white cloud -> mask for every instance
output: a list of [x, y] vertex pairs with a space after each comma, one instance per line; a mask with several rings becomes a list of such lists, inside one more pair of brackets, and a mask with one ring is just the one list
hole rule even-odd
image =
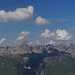
[[47, 20], [48, 19], [43, 18], [40, 16], [38, 18], [37, 16], [35, 23], [40, 26], [43, 25], [47, 25], [51, 23]]
[[32, 42], [34, 41], [31, 41], [27, 44], [30, 45], [41, 45], [40, 41], [36, 40], [37, 41]]
[[24, 41], [22, 40], [24, 40], [27, 35], [28, 37], [29, 32], [27, 31], [22, 31], [16, 40], [16, 41], [13, 42], [15, 43], [20, 42], [20, 43]]
[[46, 45], [50, 44], [55, 45], [56, 42], [52, 40], [50, 40], [50, 41], [46, 43]]
[[45, 30], [42, 34], [41, 32], [41, 37], [48, 38], [50, 38], [52, 41], [54, 39], [60, 41], [68, 40], [72, 39], [72, 38], [71, 34], [67, 31], [63, 29], [64, 30], [60, 29], [57, 29], [56, 32], [51, 32], [50, 30], [46, 29]]
[[0, 38], [0, 44], [4, 43], [7, 39], [6, 38], [2, 38], [1, 40]]
[[45, 32], [41, 33], [41, 37], [47, 38], [51, 38], [55, 36], [55, 33], [50, 31], [51, 30], [45, 29]]
[[9, 11], [7, 12], [4, 10], [0, 10], [0, 22], [4, 22], [13, 21], [17, 21], [28, 20], [32, 18], [34, 9], [33, 6], [29, 6], [26, 8], [17, 8], [17, 9], [13, 11]]
[[70, 40], [72, 36], [71, 36], [69, 32], [63, 29], [64, 30], [58, 29], [57, 28], [56, 35], [57, 40]]
[[36, 45], [40, 45], [41, 44], [40, 41], [37, 40], [35, 43]]

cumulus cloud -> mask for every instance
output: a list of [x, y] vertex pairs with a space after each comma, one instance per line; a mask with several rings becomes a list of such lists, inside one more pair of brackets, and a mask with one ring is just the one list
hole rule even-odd
[[2, 38], [1, 40], [0, 38], [0, 44], [4, 43], [7, 39], [6, 38]]
[[[42, 34], [41, 32], [41, 37], [47, 38], [51, 38], [49, 39], [53, 40], [53, 39], [61, 41], [65, 40], [69, 40], [73, 38], [72, 37], [71, 34], [67, 31], [63, 29], [57, 29], [56, 32], [51, 32], [50, 30], [46, 29], [45, 30]], [[51, 41], [51, 42], [52, 42], [52, 41]]]
[[46, 43], [46, 45], [50, 44], [55, 45], [56, 42], [52, 40], [50, 40], [50, 41]]
[[40, 26], [43, 25], [47, 25], [51, 23], [47, 20], [48, 19], [43, 18], [40, 16], [38, 18], [37, 16], [35, 23]]
[[20, 42], [20, 43], [24, 41], [22, 40], [24, 40], [27, 35], [28, 37], [29, 32], [27, 31], [22, 31], [18, 37], [14, 42], [15, 43]]
[[71, 38], [71, 36], [69, 32], [65, 30], [57, 29], [56, 34], [57, 40], [70, 40]]
[[55, 36], [55, 33], [50, 31], [51, 30], [45, 29], [45, 30], [42, 34], [41, 32], [41, 37], [47, 38], [51, 38]]
[[13, 21], [17, 21], [28, 20], [32, 18], [34, 9], [33, 6], [29, 6], [26, 8], [17, 8], [17, 9], [13, 11], [9, 11], [7, 12], [4, 10], [0, 10], [0, 22], [4, 22]]
[[41, 44], [40, 41], [37, 40], [35, 43], [36, 45], [40, 45]]
[[36, 41], [32, 42], [34, 41], [31, 41], [27, 44], [30, 45], [41, 45], [41, 42], [37, 40]]

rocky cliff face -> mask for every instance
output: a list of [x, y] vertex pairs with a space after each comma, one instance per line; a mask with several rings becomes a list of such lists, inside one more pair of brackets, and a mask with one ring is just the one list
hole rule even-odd
[[71, 53], [72, 56], [75, 56], [75, 44], [71, 43], [69, 47], [68, 48], [67, 52]]
[[60, 44], [55, 47], [55, 48], [60, 51], [67, 51], [68, 50], [68, 46], [64, 44]]
[[64, 44], [61, 44], [57, 46], [56, 47], [57, 50], [60, 51], [64, 51], [70, 53], [74, 58], [75, 54], [75, 44], [72, 43], [68, 46]]
[[56, 45], [58, 46], [50, 45], [37, 45], [33, 47], [26, 44], [22, 44], [22, 45], [14, 47], [9, 46], [5, 47], [0, 47], [0, 55], [14, 55], [25, 54], [34, 52], [35, 53], [43, 53], [45, 51], [49, 53], [50, 53], [55, 49], [57, 49], [59, 52], [62, 51], [69, 53], [73, 56], [75, 55], [75, 44], [71, 44], [68, 46], [64, 44]]

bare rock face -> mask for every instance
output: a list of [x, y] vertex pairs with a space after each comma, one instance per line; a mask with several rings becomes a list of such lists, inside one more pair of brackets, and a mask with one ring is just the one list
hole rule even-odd
[[33, 47], [32, 51], [35, 53], [43, 53], [45, 51], [49, 53], [51, 53], [53, 48], [54, 50], [55, 48], [56, 47], [50, 44], [47, 45], [37, 45]]
[[60, 51], [64, 51], [70, 53], [74, 58], [75, 54], [75, 44], [72, 43], [68, 46], [64, 44], [61, 44], [57, 46], [56, 47], [57, 50]]
[[59, 52], [62, 51], [69, 53], [73, 56], [75, 56], [75, 44], [72, 43], [68, 46], [64, 44], [62, 44], [55, 46], [50, 44], [46, 45], [39, 45], [33, 46], [33, 47], [26, 44], [22, 44], [18, 46], [13, 47], [9, 46], [5, 47], [0, 47], [0, 55], [18, 55], [22, 54], [20, 55], [25, 54], [29, 54], [33, 52], [36, 53], [44, 53], [42, 52], [52, 53], [52, 51], [58, 50]]
[[14, 47], [9, 46], [5, 47], [1, 47], [0, 50], [0, 55], [6, 55], [19, 54], [25, 54], [33, 52], [32, 51], [32, 47], [29, 46], [25, 44], [22, 44], [22, 45]]
[[41, 45], [38, 45], [34, 46], [32, 51], [35, 53], [42, 53], [44, 49], [45, 48]]
[[7, 47], [9, 46], [5, 47], [0, 47], [0, 55], [7, 55], [11, 54], [11, 50], [10, 52], [11, 47]]
[[31, 47], [26, 44], [22, 44], [22, 45], [15, 47], [13, 49], [12, 53], [15, 54], [25, 54], [33, 52], [32, 51], [32, 47]]
[[49, 44], [44, 46], [46, 51], [49, 53], [52, 53], [52, 50], [56, 48], [54, 47], [56, 46]]
[[68, 50], [68, 46], [64, 44], [60, 44], [55, 47], [55, 48], [60, 51], [67, 51]]
[[66, 52], [71, 53], [72, 56], [75, 56], [75, 44], [71, 43], [68, 48], [68, 51]]

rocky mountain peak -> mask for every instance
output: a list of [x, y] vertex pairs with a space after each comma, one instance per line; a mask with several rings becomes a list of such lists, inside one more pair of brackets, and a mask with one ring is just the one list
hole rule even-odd
[[68, 46], [71, 47], [75, 47], [75, 44], [72, 43]]
[[75, 54], [75, 44], [72, 43], [68, 46], [64, 44], [60, 44], [56, 46], [50, 44], [46, 45], [42, 45], [30, 46], [26, 44], [25, 45], [24, 43], [20, 45], [15, 47], [8, 46], [6, 47], [1, 47], [0, 50], [0, 55], [5, 54], [25, 54], [34, 52], [35, 53], [41, 53], [45, 52], [50, 53], [55, 50], [58, 50], [59, 52], [62, 51], [67, 52], [74, 56]]
[[64, 44], [60, 44], [55, 47], [55, 48], [59, 50], [60, 51], [67, 51], [68, 50], [68, 46]]

